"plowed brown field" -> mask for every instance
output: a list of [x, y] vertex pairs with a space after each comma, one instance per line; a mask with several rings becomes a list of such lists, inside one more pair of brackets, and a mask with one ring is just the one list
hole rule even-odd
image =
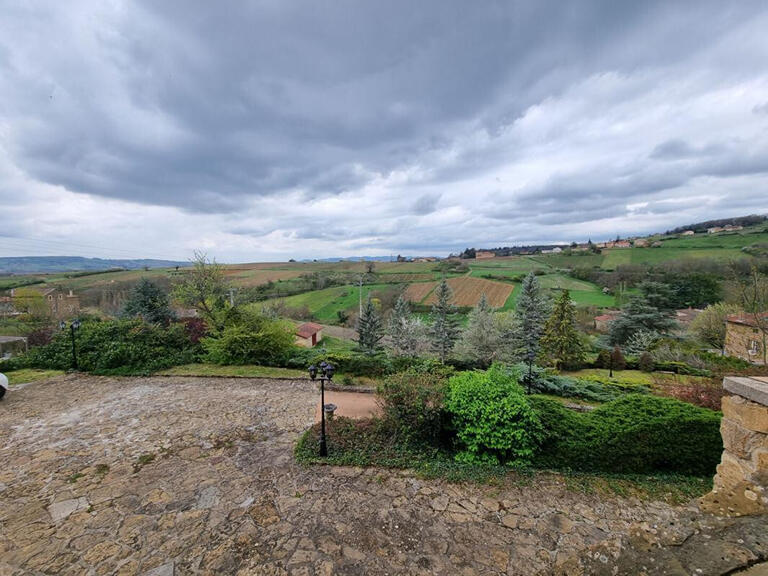
[[[495, 308], [502, 308], [512, 292], [514, 285], [479, 278], [465, 277], [449, 278], [447, 282], [453, 292], [453, 304], [460, 307], [475, 307], [480, 300], [481, 296], [485, 294], [489, 304]], [[437, 298], [434, 288], [437, 286], [438, 282], [410, 284], [405, 293], [405, 297], [413, 302], [431, 305], [435, 303]]]

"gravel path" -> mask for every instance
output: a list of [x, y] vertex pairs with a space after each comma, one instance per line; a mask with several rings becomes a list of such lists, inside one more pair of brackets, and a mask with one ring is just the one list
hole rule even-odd
[[[192, 378], [105, 378], [71, 375], [13, 390], [0, 404], [0, 428], [5, 436], [0, 453], [0, 575], [33, 574], [241, 574], [351, 575], [356, 574], [639, 574], [642, 563], [659, 562], [646, 573], [721, 574], [702, 566], [701, 546], [728, 543], [729, 570], [757, 561], [762, 543], [744, 535], [765, 530], [765, 525], [703, 519], [694, 505], [675, 509], [664, 504], [570, 492], [557, 476], [542, 476], [526, 485], [494, 486], [454, 485], [391, 471], [325, 467], [303, 468], [294, 463], [291, 450], [297, 437], [312, 421], [319, 393], [305, 381], [286, 382]], [[739, 530], [730, 543], [723, 536], [727, 531]], [[649, 551], [660, 551], [657, 559], [651, 561]], [[714, 545], [709, 552], [727, 554]]]

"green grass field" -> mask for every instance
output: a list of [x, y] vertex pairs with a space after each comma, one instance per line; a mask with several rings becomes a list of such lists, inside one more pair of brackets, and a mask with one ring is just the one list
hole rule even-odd
[[577, 306], [594, 306], [604, 308], [611, 308], [616, 306], [615, 296], [608, 294], [604, 294], [599, 290], [592, 290], [588, 291], [580, 290], [570, 291], [570, 296]]
[[[286, 306], [293, 308], [302, 308], [306, 306], [317, 320], [322, 323], [334, 324], [338, 322], [337, 311], [342, 310], [354, 310], [359, 304], [358, 286], [348, 286], [334, 287], [300, 294], [281, 299]], [[364, 285], [362, 289], [362, 299], [366, 299], [369, 293], [380, 291], [393, 291], [398, 289], [398, 285], [386, 284], [375, 284], [373, 285]]]
[[539, 284], [542, 288], [551, 289], [567, 289], [573, 291], [594, 291], [600, 289], [594, 284], [588, 282], [572, 278], [569, 276], [561, 274], [550, 274], [538, 277]]

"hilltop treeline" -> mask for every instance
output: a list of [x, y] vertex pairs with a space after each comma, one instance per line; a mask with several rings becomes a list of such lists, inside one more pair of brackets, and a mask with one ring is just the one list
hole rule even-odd
[[748, 227], [763, 223], [764, 221], [768, 220], [768, 216], [762, 215], [750, 215], [746, 216], [720, 219], [711, 220], [692, 224], [675, 228], [666, 232], [666, 234], [676, 234], [688, 230], [692, 230], [696, 232], [704, 232], [709, 228], [718, 227], [722, 227], [727, 225]]

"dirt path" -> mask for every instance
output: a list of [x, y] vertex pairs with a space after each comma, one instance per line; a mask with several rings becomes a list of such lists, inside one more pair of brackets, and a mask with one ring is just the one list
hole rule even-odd
[[[67, 376], [12, 391], [0, 405], [0, 427], [4, 435], [0, 456], [0, 574], [148, 574], [159, 576], [190, 574], [342, 574], [523, 574], [637, 573], [636, 567], [656, 544], [695, 542], [702, 526], [697, 508], [671, 508], [663, 504], [569, 492], [557, 476], [537, 478], [526, 485], [495, 486], [453, 485], [396, 472], [328, 467], [302, 468], [295, 464], [290, 453], [296, 438], [312, 421], [319, 397], [311, 384], [236, 379], [168, 378], [125, 379]], [[726, 556], [743, 566], [757, 558], [743, 525], [740, 544], [734, 539]], [[702, 554], [695, 553], [680, 573], [715, 574], [694, 571]], [[713, 531], [723, 526], [712, 520]], [[627, 557], [630, 568], [620, 567]]]

